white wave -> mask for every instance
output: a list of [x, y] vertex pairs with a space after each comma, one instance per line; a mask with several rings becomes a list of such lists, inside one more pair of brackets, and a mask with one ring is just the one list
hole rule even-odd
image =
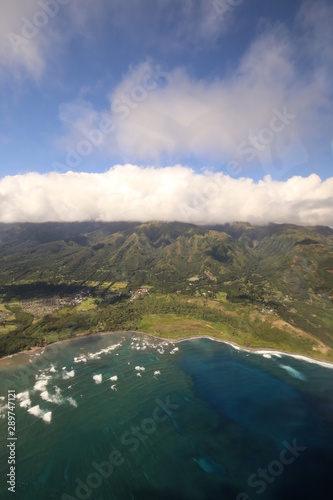
[[135, 370], [140, 371], [145, 371], [145, 367], [137, 366], [136, 365]]
[[236, 345], [232, 343], [229, 343], [229, 345], [235, 349], [235, 350], [239, 351], [242, 349]]
[[46, 390], [46, 387], [48, 383], [48, 381], [47, 379], [44, 379], [37, 381], [34, 386], [34, 390], [37, 391], [41, 391], [41, 392]]
[[50, 411], [44, 411], [38, 406], [40, 405], [35, 405], [37, 406], [32, 407], [27, 410], [30, 414], [42, 419], [47, 423], [50, 423], [52, 418], [52, 412]]
[[71, 405], [75, 407], [77, 407], [77, 403], [72, 397], [68, 397], [67, 399], [66, 397], [66, 401], [68, 401], [70, 405]]
[[44, 400], [48, 401], [49, 397], [50, 396], [48, 391], [46, 390], [40, 393], [40, 397]]
[[101, 384], [102, 382], [102, 374], [97, 374], [93, 376], [93, 380], [94, 380], [96, 384]]
[[284, 354], [283, 352], [282, 354], [295, 358], [294, 359], [305, 361], [312, 364], [316, 364], [326, 368], [333, 369], [333, 363], [330, 363], [317, 360], [300, 355]]
[[21, 401], [25, 400], [29, 398], [29, 392], [28, 390], [17, 394], [16, 397], [19, 401]]
[[51, 373], [55, 373], [57, 371], [54, 365], [51, 365], [50, 369], [49, 370]]
[[46, 423], [50, 423], [52, 418], [52, 412], [48, 411], [50, 412], [46, 412], [42, 417], [42, 418]]
[[117, 391], [116, 386], [116, 384], [113, 384], [111, 387], [112, 390]]
[[73, 378], [75, 376], [75, 372], [76, 371], [72, 370], [68, 372], [64, 371], [66, 372], [63, 374], [63, 379], [66, 380], [70, 378]]
[[118, 380], [118, 376], [115, 375], [115, 376], [110, 377], [110, 380], [113, 381], [117, 381]]
[[37, 406], [31, 407], [32, 408], [28, 409], [28, 413], [29, 413], [37, 417], [40, 417], [42, 414], [43, 413], [39, 406], [40, 405], [35, 405]]
[[137, 373], [138, 378], [139, 377], [142, 377], [141, 373]]
[[0, 406], [0, 414], [5, 413], [8, 408], [8, 405], [7, 404], [3, 406]]
[[[252, 352], [255, 354], [263, 355], [263, 357], [265, 357], [269, 359], [270, 358], [273, 356], [275, 356], [279, 358], [281, 358], [281, 356], [277, 351], [271, 350], [264, 350], [260, 349]], [[269, 355], [269, 358], [268, 357]]]
[[155, 370], [154, 372], [154, 376], [160, 375], [162, 373], [158, 370]]
[[176, 347], [171, 351], [170, 350], [170, 354], [174, 354], [178, 351], [180, 350], [178, 349], [180, 348]]
[[63, 398], [60, 394], [61, 390], [60, 389], [56, 387], [56, 394], [53, 395], [48, 392], [47, 390], [41, 393], [40, 396], [42, 399], [48, 402], [60, 405], [64, 403], [64, 399]]
[[116, 344], [112, 345], [95, 353], [89, 353], [88, 356], [91, 359], [100, 359], [100, 355], [103, 354], [107, 354], [122, 346], [121, 342]]
[[278, 365], [286, 371], [292, 376], [295, 378], [302, 380], [306, 380], [306, 378], [302, 373], [295, 369], [289, 366], [285, 365]]
[[164, 355], [164, 349], [162, 348], [158, 348], [157, 351], [160, 352], [158, 353], [162, 355], [163, 353]]
[[20, 403], [20, 407], [25, 408], [27, 408], [31, 406], [31, 401], [28, 397], [28, 399], [22, 400]]
[[[0, 401], [6, 400], [5, 399], [5, 397], [4, 396], [0, 396]], [[17, 397], [17, 396], [16, 395], [16, 397]]]
[[271, 359], [272, 356], [269, 354], [263, 354], [263, 357], [269, 359]]
[[38, 380], [48, 380], [52, 378], [52, 376], [47, 374], [45, 370], [40, 370], [41, 372], [40, 374], [35, 376], [35, 379]]
[[74, 363], [78, 363], [82, 362], [86, 363], [87, 361], [87, 357], [83, 354], [77, 357], [74, 357]]

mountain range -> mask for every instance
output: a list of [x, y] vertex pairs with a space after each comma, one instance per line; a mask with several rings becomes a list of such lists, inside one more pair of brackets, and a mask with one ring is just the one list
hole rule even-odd
[[[333, 344], [332, 328], [333, 324], [333, 230], [327, 227], [302, 227], [289, 224], [271, 224], [264, 226], [254, 226], [243, 222], [212, 226], [199, 226], [184, 223], [152, 221], [148, 223], [130, 222], [34, 223], [0, 224], [0, 291], [1, 301], [0, 318], [6, 316], [0, 331], [0, 343], [6, 346], [1, 355], [8, 353], [8, 347], [15, 332], [21, 340], [23, 333], [29, 332], [40, 320], [33, 311], [24, 311], [25, 302], [55, 297], [72, 297], [76, 294], [86, 294], [102, 312], [113, 303], [119, 302], [118, 307], [133, 307], [133, 293], [144, 288], [148, 291], [150, 298], [167, 297], [170, 302], [177, 296], [179, 301], [190, 300], [205, 307], [214, 308], [214, 302], [227, 310], [247, 307], [272, 315], [294, 328], [298, 328], [323, 344], [322, 355], [330, 357]], [[31, 321], [20, 323], [23, 314], [31, 314]], [[31, 343], [18, 342], [18, 348], [30, 347]], [[58, 309], [42, 319], [59, 313]]]

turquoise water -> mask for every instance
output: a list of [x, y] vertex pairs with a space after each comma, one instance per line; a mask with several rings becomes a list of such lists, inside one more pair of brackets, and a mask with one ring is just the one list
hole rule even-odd
[[[54, 499], [238, 499], [305, 499], [332, 498], [333, 434], [333, 370], [284, 355], [249, 353], [209, 339], [186, 340], [175, 344], [142, 335], [129, 333], [89, 337], [51, 346], [42, 353], [22, 354], [0, 362], [0, 415], [6, 415], [7, 390], [16, 390], [16, 498], [25, 500]], [[13, 498], [6, 485], [8, 469], [7, 420], [0, 417], [0, 498]]]

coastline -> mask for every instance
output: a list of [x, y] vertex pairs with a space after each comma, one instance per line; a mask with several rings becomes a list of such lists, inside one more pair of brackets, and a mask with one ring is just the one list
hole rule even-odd
[[184, 341], [206, 338], [216, 342], [223, 343], [230, 346], [238, 351], [242, 351], [254, 354], [265, 355], [268, 357], [275, 356], [279, 357], [284, 356], [288, 356], [298, 360], [322, 366], [326, 368], [333, 369], [333, 363], [320, 360], [300, 354], [282, 351], [274, 348], [254, 347], [256, 348], [247, 347], [243, 347], [233, 342], [216, 338], [208, 335], [189, 336], [176, 339], [169, 339], [171, 338], [157, 336], [152, 334], [139, 331], [129, 330], [122, 330], [118, 331], [111, 331], [95, 333], [88, 335], [79, 335], [73, 338], [64, 339], [47, 345], [43, 347], [34, 347], [28, 350], [21, 351], [4, 357], [0, 358], [0, 367], [3, 362], [19, 355], [30, 355], [34, 354], [38, 355], [43, 354], [44, 350], [49, 347], [81, 339], [95, 337], [118, 334], [124, 334], [143, 335], [162, 341], [167, 341], [174, 344], [180, 343]]

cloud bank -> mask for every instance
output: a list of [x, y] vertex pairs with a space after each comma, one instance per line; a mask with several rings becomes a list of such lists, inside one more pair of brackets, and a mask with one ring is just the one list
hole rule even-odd
[[305, 177], [293, 177], [285, 181], [274, 181], [268, 176], [256, 183], [250, 178], [233, 179], [228, 175], [206, 171], [199, 173], [187, 167], [179, 165], [163, 168], [143, 167], [127, 164], [129, 165], [116, 165], [103, 174], [75, 172], [39, 174], [35, 173], [6, 177], [0, 180], [0, 221], [7, 223], [15, 222], [76, 221], [94, 220], [113, 221], [124, 221], [175, 220], [200, 224], [223, 223], [237, 221], [246, 221], [254, 224], [277, 223], [293, 223], [301, 225], [324, 225], [333, 226], [333, 177], [323, 181], [315, 174]]

